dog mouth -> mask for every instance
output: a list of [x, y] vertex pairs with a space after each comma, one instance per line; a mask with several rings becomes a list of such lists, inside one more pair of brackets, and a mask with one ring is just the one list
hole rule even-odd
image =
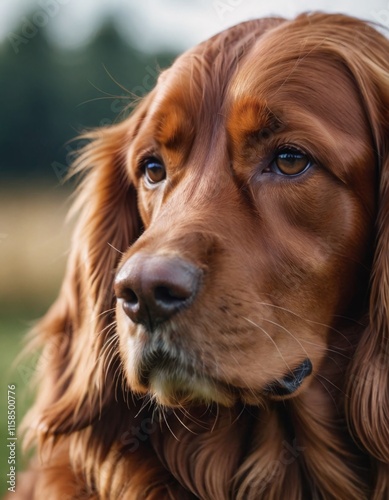
[[[269, 397], [277, 399], [291, 396], [298, 391], [304, 381], [312, 372], [312, 362], [307, 358], [288, 374], [267, 384], [262, 390], [254, 390], [241, 387], [235, 387], [223, 381], [213, 378], [186, 360], [172, 355], [164, 350], [158, 349], [149, 352], [143, 357], [138, 369], [138, 379], [140, 383], [155, 399], [161, 405], [172, 407], [192, 405], [196, 403], [200, 404], [217, 403], [230, 407], [239, 399], [245, 400], [252, 405], [252, 395], [256, 394], [255, 399], [259, 401]], [[248, 395], [250, 400], [246, 400]]]
[[281, 378], [274, 381], [269, 384], [265, 387], [265, 393], [271, 396], [280, 397], [284, 397], [293, 395], [301, 386], [306, 377], [308, 377], [312, 372], [312, 364], [308, 357], [301, 364], [290, 373]]
[[165, 353], [153, 353], [152, 360], [143, 361], [138, 372], [140, 382], [155, 399], [160, 404], [164, 406], [175, 407], [182, 407], [196, 403], [200, 404], [219, 403], [225, 406], [232, 406], [238, 397], [228, 385], [209, 376], [197, 370], [191, 365], [173, 358]]

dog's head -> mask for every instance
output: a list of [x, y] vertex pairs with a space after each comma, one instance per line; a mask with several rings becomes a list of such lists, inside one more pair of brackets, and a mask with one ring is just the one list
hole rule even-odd
[[[43, 419], [49, 428], [63, 433], [86, 425], [112, 400], [119, 377], [125, 390], [150, 395], [165, 405], [217, 402], [229, 406], [239, 400], [256, 406], [271, 398], [293, 397], [306, 391], [325, 371], [333, 353], [345, 358], [337, 374], [348, 380], [350, 419], [359, 439], [377, 458], [388, 459], [389, 423], [388, 391], [389, 293], [389, 171], [388, 148], [389, 118], [389, 43], [372, 28], [350, 17], [319, 14], [301, 16], [293, 21], [270, 20], [248, 22], [228, 30], [182, 55], [159, 79], [155, 88], [124, 123], [92, 133], [91, 140], [76, 167], [88, 171], [82, 188], [80, 219], [61, 297], [45, 321], [51, 328], [54, 320], [62, 356], [53, 362], [57, 393]], [[378, 397], [381, 408], [369, 413], [365, 409]]]

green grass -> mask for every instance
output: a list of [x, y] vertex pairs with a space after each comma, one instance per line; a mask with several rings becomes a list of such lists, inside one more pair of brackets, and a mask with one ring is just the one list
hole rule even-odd
[[[22, 341], [29, 327], [27, 323], [14, 316], [4, 316], [0, 318], [0, 372], [1, 376], [0, 407], [0, 441], [1, 445], [0, 462], [0, 497], [3, 496], [7, 489], [7, 471], [9, 473], [7, 439], [8, 435], [7, 424], [7, 389], [9, 384], [14, 384], [16, 387], [16, 400], [17, 426], [20, 425], [21, 420], [31, 402], [31, 395], [28, 394], [27, 387], [33, 371], [26, 360], [16, 362], [16, 358], [22, 348]], [[21, 451], [21, 439], [20, 432], [17, 431], [18, 442], [17, 455], [17, 470], [21, 470], [24, 466], [24, 462]]]

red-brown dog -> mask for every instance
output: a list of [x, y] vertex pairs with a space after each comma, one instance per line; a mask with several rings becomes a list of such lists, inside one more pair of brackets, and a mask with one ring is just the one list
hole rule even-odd
[[74, 168], [85, 173], [77, 208], [81, 210], [67, 271], [59, 299], [36, 329], [37, 338], [46, 351], [37, 402], [27, 418], [28, 439], [39, 446], [30, 494], [39, 499], [267, 499], [388, 499], [389, 489], [389, 42], [368, 24], [343, 15], [317, 14], [302, 15], [292, 21], [273, 19], [253, 21], [234, 26], [182, 55], [160, 78], [155, 88], [123, 123], [88, 134], [91, 140]]

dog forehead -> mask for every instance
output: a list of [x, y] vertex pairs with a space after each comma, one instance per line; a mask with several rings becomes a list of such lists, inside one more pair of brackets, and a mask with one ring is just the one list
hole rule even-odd
[[268, 30], [285, 21], [279, 19], [260, 19], [241, 23], [223, 31], [183, 53], [175, 60], [171, 67], [161, 73], [158, 79], [155, 99], [149, 111], [153, 112], [161, 108], [178, 107], [189, 115], [203, 115], [208, 118], [215, 111], [223, 106], [230, 83], [241, 62], [251, 50], [258, 40]]
[[[292, 22], [287, 26], [282, 26], [264, 35], [263, 39], [259, 40], [242, 61], [232, 78], [228, 94], [229, 103], [228, 112], [236, 116], [240, 114], [240, 109], [246, 110], [248, 97], [256, 102], [263, 103], [272, 111], [276, 110], [285, 120], [290, 119], [290, 111], [299, 112], [309, 112], [328, 125], [347, 134], [351, 123], [356, 129], [353, 135], [361, 137], [366, 135], [366, 116], [358, 85], [348, 67], [347, 52], [338, 51], [336, 40], [322, 33], [323, 38]], [[337, 37], [341, 41], [342, 35], [338, 33]]]
[[[229, 90], [230, 97], [234, 100], [247, 95], [255, 95], [265, 99], [272, 95], [278, 99], [292, 90], [300, 87], [306, 96], [310, 94], [316, 100], [315, 90], [321, 87], [327, 90], [334, 86], [333, 90], [329, 92], [333, 97], [342, 92], [342, 87], [350, 88], [351, 78], [351, 72], [347, 68], [349, 61], [359, 49], [351, 28], [339, 19], [335, 27], [329, 17], [324, 15], [303, 16], [294, 20], [285, 22], [265, 32], [245, 53], [231, 79]], [[363, 23], [359, 22], [359, 25], [353, 26], [354, 30], [363, 27]]]

